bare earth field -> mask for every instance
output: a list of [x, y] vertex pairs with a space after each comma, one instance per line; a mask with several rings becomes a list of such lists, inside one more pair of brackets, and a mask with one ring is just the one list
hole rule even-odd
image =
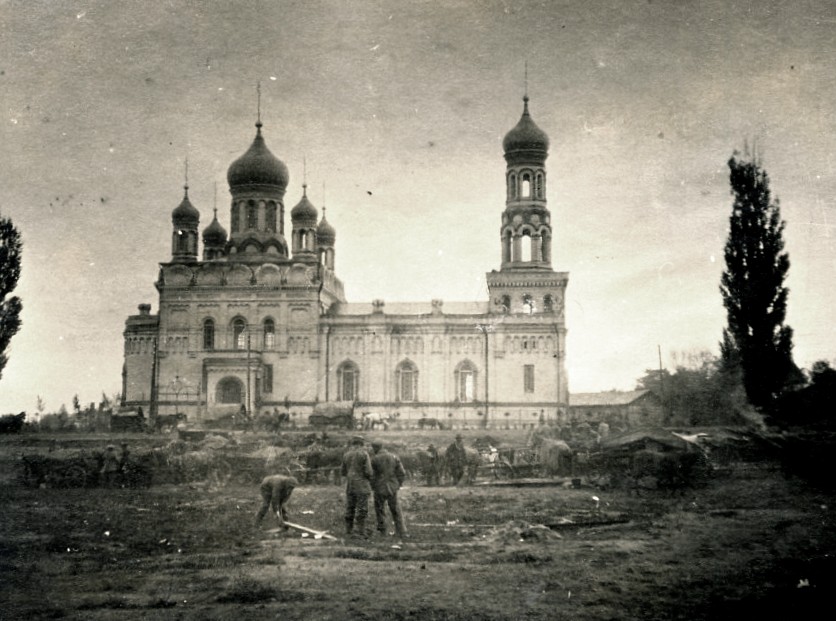
[[[0, 440], [0, 503], [0, 619], [422, 619], [663, 619], [816, 618], [836, 583], [836, 525], [833, 496], [785, 475], [770, 462], [734, 464], [703, 487], [675, 494], [658, 491], [603, 490], [565, 486], [512, 486], [428, 487], [412, 479], [400, 493], [411, 537], [402, 542], [388, 536], [364, 542], [342, 538], [343, 489], [333, 484], [301, 485], [289, 502], [290, 520], [335, 534], [337, 541], [300, 536], [299, 532], [269, 532], [277, 525], [270, 515], [259, 530], [252, 525], [260, 502], [257, 486], [239, 482], [154, 485], [144, 489], [34, 489], [18, 486], [11, 473], [20, 454], [35, 449], [24, 435]], [[88, 438], [84, 441], [105, 444], [113, 437]], [[437, 446], [450, 441], [449, 434], [436, 436]], [[424, 447], [429, 435], [414, 438]]]

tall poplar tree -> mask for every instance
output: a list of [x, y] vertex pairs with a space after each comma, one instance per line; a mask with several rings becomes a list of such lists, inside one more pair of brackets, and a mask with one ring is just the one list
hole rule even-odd
[[789, 290], [783, 285], [790, 266], [788, 254], [784, 250], [783, 234], [785, 223], [781, 218], [779, 202], [771, 197], [768, 175], [756, 157], [742, 156], [736, 151], [729, 161], [731, 192], [734, 198], [725, 253], [726, 268], [722, 275], [720, 289], [727, 314], [727, 326], [724, 330], [721, 352], [724, 365], [727, 371], [740, 370], [748, 400], [756, 407], [767, 410], [799, 372], [792, 359], [792, 329], [784, 324]]
[[10, 342], [21, 326], [20, 314], [22, 309], [22, 303], [19, 297], [10, 295], [17, 285], [20, 274], [22, 244], [19, 233], [9, 218], [0, 217], [0, 378], [8, 360], [7, 351]]

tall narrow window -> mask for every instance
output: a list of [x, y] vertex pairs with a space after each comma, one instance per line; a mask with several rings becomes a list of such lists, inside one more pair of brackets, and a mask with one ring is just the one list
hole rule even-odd
[[510, 173], [508, 181], [508, 198], [512, 199], [516, 198], [517, 194], [517, 177], [515, 173]]
[[469, 361], [463, 361], [457, 368], [455, 374], [456, 396], [457, 400], [464, 403], [473, 402], [475, 398], [476, 390], [476, 370], [473, 364]]
[[534, 375], [534, 365], [524, 365], [523, 369], [524, 371], [524, 393], [533, 393], [535, 388]]
[[535, 180], [535, 197], [539, 199], [544, 199], [543, 184], [543, 173], [537, 173]]
[[241, 318], [236, 318], [233, 323], [233, 337], [234, 347], [237, 349], [242, 350], [247, 348], [247, 339], [246, 322]]
[[273, 365], [263, 365], [262, 370], [262, 391], [265, 393], [273, 393]]
[[531, 198], [531, 175], [528, 173], [524, 173], [522, 176], [522, 186], [521, 190], [522, 198]]
[[257, 229], [257, 206], [253, 201], [249, 201], [247, 205], [247, 229]]
[[511, 311], [511, 297], [508, 295], [503, 295], [501, 299], [502, 311], [506, 314]]
[[527, 232], [521, 236], [521, 255], [519, 260], [525, 262], [530, 262], [532, 259], [532, 238]]
[[355, 401], [358, 399], [359, 387], [359, 370], [354, 363], [349, 361], [341, 364], [337, 371], [337, 378], [338, 400], [347, 401]]
[[554, 313], [554, 297], [550, 294], [546, 294], [543, 301], [544, 303], [543, 312], [548, 313]]
[[205, 319], [203, 326], [203, 350], [213, 350], [215, 346], [215, 325], [213, 319]]
[[234, 233], [238, 232], [240, 227], [240, 209], [238, 203], [233, 203], [231, 211], [231, 232]]
[[267, 203], [265, 217], [266, 231], [276, 233], [276, 203], [271, 201]]
[[264, 349], [273, 349], [275, 344], [275, 322], [269, 318], [264, 320], [263, 325], [263, 343]]
[[408, 361], [404, 361], [398, 367], [396, 371], [396, 391], [398, 400], [405, 402], [412, 402], [417, 400], [417, 393], [418, 371], [414, 364]]
[[523, 295], [523, 312], [527, 314], [533, 314], [535, 309], [533, 298], [528, 294]]

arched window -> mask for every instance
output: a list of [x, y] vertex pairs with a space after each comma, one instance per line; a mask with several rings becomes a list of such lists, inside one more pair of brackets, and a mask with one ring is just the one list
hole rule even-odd
[[337, 368], [337, 389], [338, 393], [337, 398], [342, 401], [354, 401], [358, 400], [359, 388], [359, 370], [356, 364], [350, 361], [345, 361]]
[[516, 198], [517, 192], [517, 177], [515, 173], [510, 173], [508, 180], [508, 198], [512, 199]]
[[544, 177], [542, 172], [537, 172], [535, 179], [535, 197], [538, 199], [543, 199], [544, 197], [543, 185]]
[[525, 172], [522, 176], [522, 183], [521, 192], [522, 198], [531, 198], [531, 177], [530, 173]]
[[521, 237], [521, 255], [519, 258], [520, 261], [525, 262], [531, 262], [533, 254], [532, 249], [533, 240], [529, 233], [525, 232]]
[[247, 229], [257, 229], [257, 207], [254, 201], [249, 201], [247, 205]]
[[231, 210], [231, 232], [234, 233], [238, 232], [240, 227], [240, 211], [238, 203], [233, 203]]
[[203, 326], [203, 350], [213, 350], [215, 346], [215, 324], [213, 319], [209, 318], [204, 321]]
[[216, 402], [222, 404], [237, 404], [243, 402], [243, 383], [239, 379], [232, 377], [226, 377], [219, 382], [216, 387]]
[[503, 295], [501, 298], [501, 302], [503, 313], [509, 313], [511, 310], [511, 297], [508, 295]]
[[528, 294], [524, 294], [523, 299], [523, 312], [527, 314], [533, 314], [535, 310], [535, 305], [532, 296]]
[[554, 313], [554, 297], [550, 294], [545, 294], [543, 302], [543, 313]]
[[263, 323], [263, 343], [264, 349], [272, 349], [275, 345], [275, 322], [270, 318], [266, 318]]
[[418, 374], [417, 367], [410, 361], [407, 360], [400, 363], [396, 370], [396, 400], [404, 402], [412, 402], [417, 400]]
[[476, 368], [469, 360], [465, 360], [456, 367], [455, 374], [456, 399], [463, 403], [474, 402], [476, 395]]
[[247, 326], [245, 320], [239, 317], [233, 321], [233, 338], [234, 348], [242, 350], [247, 348]]

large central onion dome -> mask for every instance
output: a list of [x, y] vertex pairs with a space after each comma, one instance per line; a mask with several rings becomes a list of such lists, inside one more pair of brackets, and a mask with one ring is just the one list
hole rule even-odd
[[227, 179], [230, 187], [251, 186], [277, 186], [283, 191], [287, 188], [289, 177], [288, 169], [285, 164], [270, 152], [261, 133], [262, 123], [256, 123], [257, 134], [250, 148], [240, 157], [231, 164], [227, 173]]
[[528, 110], [528, 96], [524, 96], [524, 111], [517, 125], [506, 134], [503, 141], [503, 146], [506, 156], [524, 155], [538, 155], [542, 157], [548, 153], [549, 139], [546, 133], [537, 126], [531, 117]]

